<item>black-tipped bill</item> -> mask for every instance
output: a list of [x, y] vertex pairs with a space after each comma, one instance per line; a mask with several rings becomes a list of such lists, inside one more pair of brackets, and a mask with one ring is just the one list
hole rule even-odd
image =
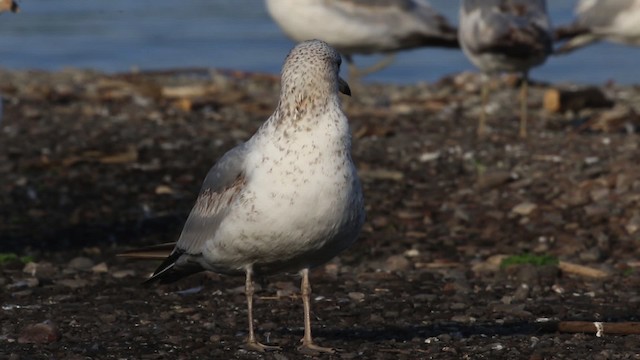
[[340, 77], [338, 77], [338, 88], [340, 92], [348, 96], [351, 96], [351, 92], [350, 88], [348, 84], [345, 80]]

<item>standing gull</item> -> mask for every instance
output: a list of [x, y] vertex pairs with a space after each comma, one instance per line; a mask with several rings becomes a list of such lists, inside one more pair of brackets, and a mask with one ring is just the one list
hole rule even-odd
[[[543, 64], [552, 50], [552, 36], [550, 32], [550, 23], [546, 9], [546, 2], [542, 0], [463, 0], [460, 10], [460, 17], [459, 38], [463, 51], [470, 61], [484, 73], [489, 74], [501, 72], [522, 72], [521, 90], [520, 125], [519, 135], [523, 138], [527, 137], [527, 104], [528, 72], [531, 68]], [[482, 111], [477, 131], [479, 136], [483, 136], [485, 132], [486, 115], [485, 110], [488, 93], [488, 82], [485, 75], [483, 80], [482, 91]]]
[[581, 0], [576, 7], [577, 20], [574, 24], [558, 29], [555, 35], [560, 39], [570, 38], [564, 45], [557, 49], [555, 53], [567, 53], [601, 40], [607, 40], [618, 43], [636, 46], [640, 46], [640, 0], [608, 0], [604, 1], [588, 0]]
[[[393, 61], [393, 52], [417, 47], [430, 46], [450, 48], [458, 48], [457, 30], [425, 0], [266, 0], [267, 8], [271, 16], [287, 36], [297, 42], [313, 39], [323, 40], [343, 54], [349, 63], [349, 78], [356, 78], [382, 69]], [[386, 53], [387, 58], [367, 69], [358, 70], [353, 63], [352, 55], [357, 54], [372, 54], [375, 53]]]
[[[299, 271], [302, 277], [301, 290], [304, 309], [304, 333], [301, 350], [330, 352], [334, 350], [314, 345], [311, 333], [309, 270], [328, 261], [355, 241], [363, 225], [364, 215], [362, 190], [351, 155], [351, 137], [347, 118], [342, 111], [338, 91], [350, 95], [348, 85], [338, 75], [341, 62], [339, 53], [322, 41], [315, 40], [300, 43], [289, 53], [284, 63], [279, 103], [274, 113], [248, 141], [227, 152], [207, 174], [200, 193], [177, 243], [170, 254], [147, 282], [167, 283], [204, 270], [231, 275], [245, 274], [249, 326], [248, 347], [260, 351], [276, 348], [259, 343], [254, 333], [253, 316], [253, 277], [288, 271]], [[166, 246], [129, 251], [125, 256], [154, 258]]]

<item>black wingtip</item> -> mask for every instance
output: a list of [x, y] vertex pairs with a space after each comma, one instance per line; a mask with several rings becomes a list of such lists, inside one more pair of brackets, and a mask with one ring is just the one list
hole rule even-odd
[[191, 265], [181, 265], [176, 268], [176, 263], [180, 257], [184, 255], [186, 251], [182, 250], [176, 249], [172, 254], [168, 256], [154, 272], [153, 275], [142, 283], [144, 285], [150, 285], [155, 283], [164, 284], [172, 283], [190, 275], [197, 273], [203, 270], [203, 269], [195, 264]]

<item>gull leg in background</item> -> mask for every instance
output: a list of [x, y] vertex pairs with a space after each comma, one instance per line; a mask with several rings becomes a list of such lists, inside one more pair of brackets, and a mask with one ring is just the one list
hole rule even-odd
[[[546, 0], [461, 0], [460, 12], [459, 40], [463, 51], [470, 61], [483, 72], [489, 74], [506, 73], [525, 73], [525, 79], [520, 90], [526, 94], [528, 84], [526, 76], [531, 68], [542, 65], [553, 51], [553, 39], [551, 23], [547, 11]], [[526, 100], [520, 103], [520, 137], [526, 137]], [[483, 111], [477, 133], [480, 138], [485, 133], [485, 124], [486, 110]], [[483, 109], [486, 105], [486, 97], [487, 85], [483, 84]]]
[[520, 93], [520, 121], [519, 136], [523, 139], [527, 137], [527, 120], [528, 113], [527, 115], [528, 109], [528, 83], [529, 79], [528, 75], [528, 71], [524, 71], [522, 79]]
[[254, 287], [252, 275], [253, 275], [253, 271], [251, 267], [246, 268], [246, 277], [245, 292], [247, 300], [248, 318], [249, 332], [249, 336], [247, 340], [247, 345], [250, 349], [255, 350], [262, 352], [269, 350], [280, 350], [281, 348], [277, 346], [270, 346], [262, 344], [256, 340], [254, 331], [253, 318], [253, 303]]
[[352, 55], [346, 55], [345, 57], [348, 63], [348, 73], [349, 83], [358, 83], [361, 78], [384, 69], [390, 65], [395, 61], [395, 54], [389, 53], [384, 56], [381, 60], [370, 66], [365, 68], [358, 68], [353, 61]]
[[486, 130], [486, 121], [487, 113], [486, 109], [489, 90], [489, 76], [483, 73], [481, 77], [482, 77], [481, 94], [481, 112], [477, 129], [477, 136], [481, 138], [485, 136]]
[[313, 341], [311, 331], [311, 319], [310, 300], [311, 288], [309, 280], [309, 269], [306, 268], [301, 271], [302, 276], [301, 289], [304, 311], [304, 336], [301, 340], [302, 344], [299, 348], [301, 351], [334, 353], [336, 349], [318, 346]]

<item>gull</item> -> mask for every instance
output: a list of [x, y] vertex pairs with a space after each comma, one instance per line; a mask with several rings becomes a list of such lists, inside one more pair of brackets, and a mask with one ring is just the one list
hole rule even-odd
[[640, 46], [640, 0], [608, 0], [604, 1], [588, 0], [581, 0], [576, 7], [577, 20], [569, 26], [560, 28], [556, 31], [556, 38], [561, 39], [570, 38], [566, 43], [554, 52], [559, 54], [566, 53], [602, 40], [606, 40], [627, 45]]
[[13, 12], [15, 13], [20, 11], [20, 10], [16, 2], [12, 0], [0, 0], [0, 13], [7, 11]]
[[[300, 350], [314, 352], [334, 352], [331, 348], [320, 347], [314, 343], [311, 334], [309, 270], [326, 262], [351, 245], [356, 240], [364, 221], [363, 197], [360, 183], [351, 155], [351, 137], [347, 118], [342, 109], [338, 91], [350, 95], [348, 84], [338, 76], [341, 60], [340, 54], [323, 41], [314, 40], [300, 43], [288, 54], [283, 67], [280, 97], [276, 110], [248, 141], [228, 151], [208, 172], [199, 195], [176, 244], [169, 245], [171, 253], [147, 281], [165, 283], [205, 270], [230, 275], [244, 275], [248, 314], [248, 348], [260, 351], [279, 348], [258, 343], [254, 332], [253, 315], [254, 277], [282, 272], [299, 271], [302, 277], [301, 288], [304, 312], [304, 333]], [[126, 252], [124, 256], [139, 258], [156, 258], [168, 248], [164, 245]]]
[[488, 93], [487, 74], [503, 72], [522, 72], [519, 136], [523, 138], [527, 137], [527, 107], [528, 73], [531, 68], [543, 64], [552, 50], [552, 36], [550, 32], [551, 27], [544, 0], [463, 0], [460, 10], [459, 38], [463, 51], [470, 61], [484, 73], [482, 89], [482, 110], [477, 131], [479, 136], [483, 136], [485, 132], [486, 115], [485, 110]]
[[[286, 35], [297, 42], [313, 39], [319, 39], [325, 41], [345, 56], [349, 65], [349, 76], [350, 80], [381, 70], [392, 62], [396, 51], [426, 46], [453, 48], [459, 48], [456, 29], [425, 0], [266, 0], [268, 12]], [[354, 65], [352, 55], [357, 54], [373, 54], [382, 53], [387, 55], [385, 59], [367, 69], [359, 70]]]

